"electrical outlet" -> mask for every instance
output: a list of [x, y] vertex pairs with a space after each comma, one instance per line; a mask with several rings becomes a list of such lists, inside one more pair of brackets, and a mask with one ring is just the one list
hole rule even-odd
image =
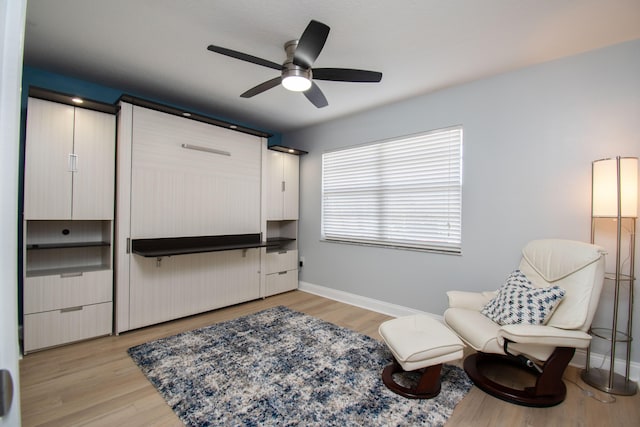
[[299, 260], [299, 267], [301, 268], [303, 267], [305, 262], [305, 258], [304, 257], [300, 257]]

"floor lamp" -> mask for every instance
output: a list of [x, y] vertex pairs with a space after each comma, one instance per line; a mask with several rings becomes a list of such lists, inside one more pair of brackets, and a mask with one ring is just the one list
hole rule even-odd
[[[603, 221], [615, 221], [615, 271], [605, 273], [605, 285], [613, 284], [614, 297], [611, 329], [592, 327], [590, 331], [592, 336], [610, 341], [610, 363], [609, 370], [590, 368], [590, 348], [588, 348], [586, 367], [581, 376], [586, 383], [598, 389], [609, 393], [623, 395], [634, 395], [637, 390], [637, 384], [629, 380], [632, 332], [634, 272], [635, 242], [635, 230], [638, 211], [638, 158], [618, 157], [612, 159], [595, 160], [592, 165], [592, 219], [591, 242], [595, 243], [597, 232]], [[625, 376], [615, 373], [614, 368], [619, 343], [624, 343], [626, 348]], [[618, 329], [620, 305], [626, 303], [627, 309], [627, 318], [625, 330]], [[623, 241], [628, 243], [627, 257], [623, 259]], [[622, 294], [626, 287], [626, 302]]]

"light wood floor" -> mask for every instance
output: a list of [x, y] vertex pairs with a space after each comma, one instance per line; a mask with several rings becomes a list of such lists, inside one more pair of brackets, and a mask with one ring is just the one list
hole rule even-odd
[[[102, 426], [181, 426], [180, 421], [125, 352], [128, 348], [151, 340], [227, 320], [279, 305], [283, 305], [380, 339], [377, 330], [380, 323], [390, 318], [387, 316], [302, 292], [294, 291], [288, 293], [126, 333], [29, 354], [21, 362], [21, 398], [23, 426], [77, 426], [81, 425]], [[569, 368], [565, 375], [568, 391], [566, 402], [552, 408], [530, 408], [513, 405], [489, 396], [475, 387], [457, 406], [446, 426], [599, 426], [638, 426], [640, 418], [640, 395], [629, 397], [617, 397], [615, 403], [605, 404], [586, 396], [573, 381], [592, 391], [601, 399], [610, 399], [609, 395], [590, 388], [580, 381], [577, 368]]]

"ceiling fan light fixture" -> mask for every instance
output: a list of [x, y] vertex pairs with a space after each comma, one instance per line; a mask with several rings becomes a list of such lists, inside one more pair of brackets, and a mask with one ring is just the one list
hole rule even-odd
[[286, 76], [282, 78], [282, 85], [288, 90], [296, 92], [302, 92], [308, 90], [311, 86], [311, 82], [308, 78], [301, 76], [297, 76]]
[[311, 71], [295, 65], [287, 61], [284, 66], [285, 67], [282, 73], [281, 84], [288, 90], [296, 92], [302, 92], [307, 90], [312, 86], [311, 77]]

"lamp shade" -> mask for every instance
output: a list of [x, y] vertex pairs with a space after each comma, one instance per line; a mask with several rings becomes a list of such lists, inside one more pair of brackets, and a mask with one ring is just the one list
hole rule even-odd
[[636, 218], [638, 207], [638, 158], [626, 157], [616, 157], [616, 158], [597, 160], [592, 163], [592, 217], [618, 217], [620, 207], [620, 217], [627, 217]]

